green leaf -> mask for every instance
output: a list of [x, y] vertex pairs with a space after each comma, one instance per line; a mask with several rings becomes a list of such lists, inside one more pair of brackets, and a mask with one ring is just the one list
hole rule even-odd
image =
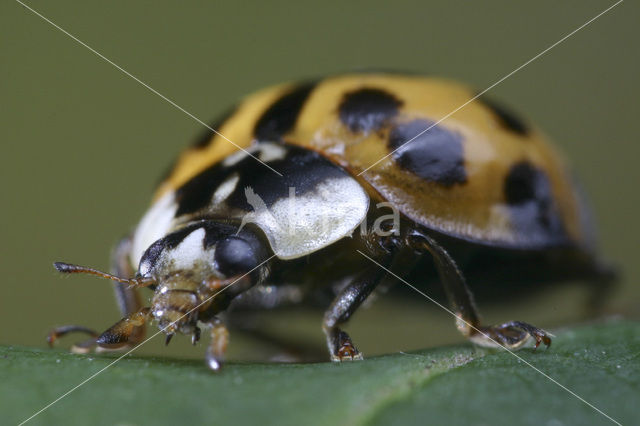
[[[607, 418], [526, 364], [532, 365], [619, 422], [629, 425], [637, 422], [640, 391], [640, 323], [615, 322], [559, 331], [549, 350], [524, 349], [516, 353], [520, 359], [505, 351], [475, 349], [470, 345], [431, 349], [408, 354], [400, 353], [345, 364], [227, 364], [220, 374], [209, 373], [202, 361], [128, 357], [116, 363], [35, 417], [30, 424], [99, 424], [140, 425], [144, 424], [303, 425], [399, 424], [404, 425], [443, 424], [613, 424]], [[15, 424], [27, 418], [115, 360], [117, 355], [75, 355], [63, 352], [21, 347], [0, 347], [0, 424]]]

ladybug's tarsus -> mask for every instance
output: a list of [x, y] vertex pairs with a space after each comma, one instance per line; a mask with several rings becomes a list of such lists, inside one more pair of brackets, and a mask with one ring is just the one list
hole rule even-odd
[[344, 331], [340, 331], [337, 335], [334, 344], [333, 352], [331, 355], [331, 359], [336, 362], [362, 360], [363, 356], [360, 351], [356, 348], [351, 340], [350, 336]]
[[49, 346], [53, 347], [56, 340], [68, 334], [78, 332], [87, 334], [95, 338], [98, 336], [98, 333], [93, 330], [86, 327], [75, 325], [67, 325], [65, 326], [57, 327], [50, 331], [47, 336], [47, 341]]
[[219, 371], [222, 367], [224, 361], [229, 339], [229, 332], [224, 324], [218, 320], [213, 320], [211, 331], [211, 340], [205, 356], [206, 363], [211, 370], [215, 372]]
[[96, 343], [102, 348], [109, 349], [119, 349], [123, 347], [131, 347], [138, 343], [135, 339], [136, 330], [144, 326], [148, 320], [151, 312], [150, 308], [146, 307], [125, 317], [116, 323], [104, 332], [96, 339]]
[[542, 343], [548, 348], [551, 344], [551, 339], [550, 335], [541, 329], [526, 323], [519, 321], [512, 321], [501, 325], [484, 327], [479, 328], [480, 332], [470, 335], [471, 340], [482, 345], [499, 344], [508, 349], [516, 349], [522, 346], [531, 338], [535, 339], [534, 351]]
[[512, 321], [496, 326], [482, 326], [472, 294], [468, 288], [462, 273], [453, 259], [445, 249], [424, 233], [414, 230], [408, 234], [407, 241], [414, 249], [429, 252], [433, 258], [443, 286], [451, 307], [457, 314], [457, 327], [465, 336], [475, 343], [482, 346], [501, 346], [511, 350], [519, 348], [527, 342], [531, 336], [536, 340], [536, 349], [543, 342], [548, 348], [551, 344], [550, 335], [541, 329], [521, 321]]
[[[339, 326], [347, 321], [350, 317], [371, 293], [379, 283], [384, 274], [384, 271], [375, 264], [368, 267], [339, 293], [325, 313], [323, 325], [323, 330], [327, 340], [327, 346], [330, 354], [331, 360], [337, 362], [345, 360], [359, 360], [363, 358], [362, 355], [356, 348], [348, 334], [340, 329]], [[389, 262], [386, 259], [383, 264]]]

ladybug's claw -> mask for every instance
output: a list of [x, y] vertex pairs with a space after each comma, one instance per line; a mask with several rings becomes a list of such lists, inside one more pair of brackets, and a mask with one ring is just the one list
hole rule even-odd
[[362, 354], [360, 353], [351, 340], [351, 339], [347, 333], [343, 331], [339, 331], [336, 335], [335, 339], [335, 343], [334, 350], [331, 355], [331, 360], [335, 362], [349, 361], [362, 360], [363, 358]]
[[541, 342], [545, 344], [546, 348], [548, 348], [551, 344], [551, 339], [549, 335], [540, 329], [539, 331], [536, 331], [532, 334], [536, 342], [533, 350], [537, 349]]

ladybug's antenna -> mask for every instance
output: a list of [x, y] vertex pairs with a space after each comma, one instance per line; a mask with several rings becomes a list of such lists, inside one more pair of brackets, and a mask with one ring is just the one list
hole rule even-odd
[[97, 276], [132, 286], [140, 287], [144, 287], [155, 284], [155, 280], [151, 278], [135, 278], [127, 279], [103, 272], [93, 268], [61, 262], [54, 262], [54, 266], [59, 272], [71, 274], [76, 273], [83, 273]]

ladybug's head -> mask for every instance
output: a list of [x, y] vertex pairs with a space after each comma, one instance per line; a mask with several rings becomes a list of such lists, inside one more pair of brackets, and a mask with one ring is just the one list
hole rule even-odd
[[141, 256], [136, 277], [140, 279], [154, 279], [157, 289], [163, 288], [196, 291], [202, 282], [213, 281], [225, 281], [252, 272], [266, 257], [265, 245], [252, 230], [244, 229], [240, 232], [235, 226], [207, 220], [195, 222], [163, 237], [151, 244]]
[[233, 297], [260, 281], [264, 271], [259, 266], [266, 258], [263, 244], [254, 233], [248, 230], [238, 233], [236, 227], [211, 221], [198, 221], [164, 237], [153, 243], [145, 252], [141, 258], [136, 278], [154, 280], [155, 292], [151, 304], [151, 311], [159, 326], [168, 336], [177, 332], [190, 334], [194, 331], [201, 312], [206, 312], [208, 317], [226, 308]]
[[168, 339], [176, 333], [192, 334], [197, 341], [198, 332], [197, 325], [199, 319], [210, 319], [228, 306], [234, 297], [261, 281], [267, 273], [267, 246], [254, 230], [248, 227], [239, 232], [237, 227], [211, 221], [197, 221], [154, 242], [142, 255], [136, 275], [128, 280], [89, 268], [63, 263], [54, 264], [59, 271], [69, 273], [87, 273], [104, 277], [135, 287], [151, 287], [154, 291], [149, 312]]

